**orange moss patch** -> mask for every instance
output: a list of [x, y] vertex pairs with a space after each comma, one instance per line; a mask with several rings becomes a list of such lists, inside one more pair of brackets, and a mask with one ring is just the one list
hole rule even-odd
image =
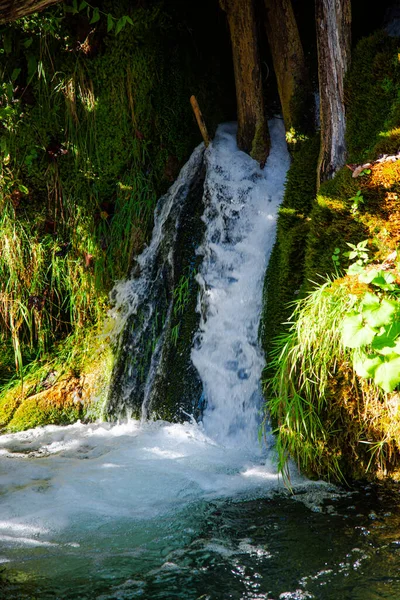
[[0, 401], [0, 430], [13, 432], [50, 424], [63, 425], [71, 423], [83, 418], [88, 419], [98, 416], [99, 410], [99, 397], [107, 387], [109, 372], [106, 355], [99, 360], [91, 364], [87, 372], [79, 376], [71, 373], [64, 375], [48, 388], [36, 393], [37, 388], [44, 385], [34, 381], [24, 382], [24, 386], [18, 383], [15, 387], [4, 393]]
[[369, 233], [368, 236], [376, 246], [375, 260], [382, 260], [391, 252], [397, 249], [400, 244], [400, 161], [371, 165], [371, 175], [358, 180], [364, 200], [357, 217]]
[[50, 388], [23, 400], [16, 410], [7, 426], [7, 431], [19, 431], [35, 427], [40, 425], [55, 424], [66, 424], [71, 423], [79, 419], [82, 415], [83, 410], [82, 397], [82, 386], [79, 378], [71, 377], [71, 378], [60, 381]]

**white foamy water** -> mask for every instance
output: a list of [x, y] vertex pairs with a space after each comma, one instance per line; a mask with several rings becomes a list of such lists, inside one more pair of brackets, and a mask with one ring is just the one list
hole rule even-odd
[[[193, 423], [175, 424], [154, 421], [143, 425], [136, 420], [120, 425], [101, 424], [85, 425], [78, 423], [65, 427], [49, 426], [0, 437], [1, 476], [0, 517], [0, 542], [2, 547], [26, 547], [77, 543], [85, 531], [90, 536], [92, 529], [102, 523], [121, 520], [127, 522], [153, 519], [176, 511], [194, 501], [233, 497], [259, 497], [284, 488], [272, 460], [265, 458], [261, 461], [241, 448], [228, 448], [217, 443], [205, 434], [202, 427]], [[292, 485], [306, 485], [305, 481], [294, 473]], [[80, 533], [76, 538], [76, 528]]]
[[238, 151], [236, 143], [236, 124], [227, 124], [219, 127], [214, 141], [206, 156], [207, 172], [205, 187], [206, 210], [203, 218], [207, 226], [204, 244], [200, 251], [204, 258], [198, 278], [201, 288], [200, 308], [202, 316], [199, 332], [191, 358], [201, 377], [208, 406], [204, 419], [205, 430], [214, 439], [238, 446], [255, 446], [259, 421], [259, 411], [262, 401], [260, 380], [265, 361], [258, 342], [258, 332], [262, 303], [263, 283], [266, 269], [275, 238], [277, 214], [283, 197], [286, 174], [290, 161], [285, 140], [283, 120], [275, 119], [269, 122], [272, 147], [264, 170], [245, 153]]
[[[202, 313], [201, 326], [192, 356], [203, 382], [208, 406], [202, 423], [171, 424], [163, 422], [83, 425], [79, 423], [66, 427], [51, 426], [0, 437], [1, 477], [0, 514], [0, 541], [4, 548], [61, 547], [78, 548], [82, 540], [97, 537], [99, 528], [117, 523], [146, 522], [172, 513], [192, 503], [219, 498], [260, 497], [284, 488], [276, 469], [273, 452], [262, 454], [257, 440], [258, 414], [261, 402], [260, 379], [264, 361], [257, 339], [262, 297], [263, 278], [274, 240], [278, 207], [282, 199], [285, 176], [289, 163], [282, 121], [277, 119], [270, 122], [272, 149], [266, 168], [262, 170], [249, 156], [237, 150], [234, 125], [221, 126], [207, 154], [207, 176], [205, 188], [205, 209], [206, 237], [201, 250], [205, 260], [198, 277], [201, 288], [199, 307]], [[151, 247], [160, 243], [160, 228], [140, 261], [145, 267]], [[309, 484], [293, 471], [292, 486]], [[137, 291], [125, 284], [134, 307], [137, 301]], [[7, 562], [11, 556], [6, 552], [0, 559]], [[117, 294], [125, 294], [122, 284]]]

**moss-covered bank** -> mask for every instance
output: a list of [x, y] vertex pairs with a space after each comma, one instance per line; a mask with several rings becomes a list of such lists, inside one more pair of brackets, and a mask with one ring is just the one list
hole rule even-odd
[[[288, 455], [292, 455], [309, 475], [334, 479], [371, 477], [397, 473], [400, 457], [400, 429], [397, 385], [393, 392], [386, 393], [369, 378], [357, 375], [341, 336], [343, 315], [360, 305], [369, 285], [354, 282], [355, 275], [343, 277], [349, 264], [348, 243], [356, 245], [366, 239], [369, 263], [376, 263], [378, 270], [392, 269], [394, 281], [399, 278], [394, 263], [400, 240], [400, 161], [373, 162], [384, 154], [395, 154], [400, 148], [400, 90], [399, 41], [380, 32], [360, 41], [353, 54], [352, 65], [346, 84], [348, 165], [331, 180], [322, 185], [316, 197], [313, 193], [314, 170], [309, 146], [303, 144], [290, 169], [285, 199], [278, 222], [278, 235], [267, 277], [263, 341], [266, 352], [274, 357], [266, 376], [266, 392], [274, 425], [278, 427], [278, 445], [283, 463]], [[281, 307], [280, 303], [304, 297], [314, 289], [312, 295], [298, 304], [290, 325], [280, 325], [294, 309], [293, 305]], [[385, 294], [396, 297], [396, 291], [380, 288], [376, 296], [382, 304]], [[371, 163], [355, 178], [352, 172], [358, 164]], [[300, 178], [301, 183], [309, 179], [309, 184], [292, 187], [291, 182]], [[372, 358], [373, 352], [368, 347], [366, 351]], [[328, 276], [334, 283], [324, 283]], [[271, 341], [278, 331], [282, 335]], [[385, 262], [388, 256], [393, 262]]]
[[[115, 280], [125, 277], [135, 254], [141, 249], [149, 234], [156, 198], [169, 186], [200, 137], [189, 103], [191, 93], [197, 96], [211, 131], [227, 111], [221, 91], [230, 85], [229, 77], [220, 76], [225, 57], [220, 51], [220, 37], [225, 35], [217, 3], [207, 2], [201, 6], [158, 0], [149, 3], [100, 0], [89, 7], [56, 7], [3, 27], [1, 32], [0, 77], [1, 164], [0, 199], [0, 385], [8, 387], [14, 377], [17, 390], [22, 379], [40, 382], [63, 351], [64, 346], [86, 347], [86, 332], [97, 330], [106, 312], [109, 292]], [[207, 41], [203, 38], [205, 22], [208, 30]], [[71, 420], [78, 415], [71, 411]]]

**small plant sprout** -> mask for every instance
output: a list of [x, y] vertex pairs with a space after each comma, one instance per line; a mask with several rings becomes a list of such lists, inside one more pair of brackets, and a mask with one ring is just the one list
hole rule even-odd
[[340, 248], [336, 247], [331, 257], [335, 267], [337, 273], [340, 267], [340, 255], [341, 251]]
[[358, 212], [360, 205], [364, 203], [364, 199], [361, 193], [361, 190], [358, 190], [355, 196], [354, 196], [349, 200], [353, 202], [352, 203], [351, 210], [350, 208], [352, 214], [356, 214]]
[[355, 261], [356, 264], [361, 266], [367, 264], [369, 257], [368, 255], [369, 249], [367, 248], [368, 240], [363, 240], [356, 245], [348, 242], [345, 243], [352, 249], [344, 253], [344, 256], [348, 257], [350, 261], [356, 260]]
[[371, 174], [371, 170], [370, 168], [366, 168], [361, 171], [360, 176], [364, 176], [369, 175]]

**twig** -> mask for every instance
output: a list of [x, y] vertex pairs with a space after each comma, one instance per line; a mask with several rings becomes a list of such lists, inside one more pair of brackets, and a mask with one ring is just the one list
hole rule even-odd
[[206, 125], [196, 98], [193, 94], [190, 99], [190, 102], [195, 115], [196, 119], [198, 125], [206, 147], [208, 147], [211, 141], [208, 133]]

